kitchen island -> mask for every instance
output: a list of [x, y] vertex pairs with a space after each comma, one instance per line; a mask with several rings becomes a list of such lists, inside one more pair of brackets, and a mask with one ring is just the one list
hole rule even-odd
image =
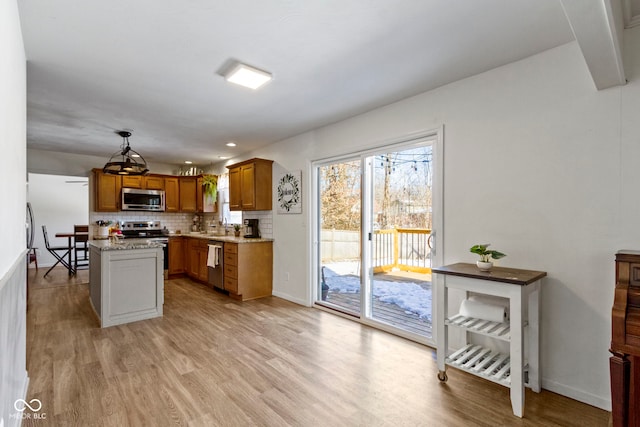
[[163, 312], [164, 294], [163, 261], [163, 244], [145, 239], [129, 239], [120, 243], [112, 243], [108, 240], [89, 240], [90, 252], [90, 302], [100, 321], [101, 328], [162, 316]]

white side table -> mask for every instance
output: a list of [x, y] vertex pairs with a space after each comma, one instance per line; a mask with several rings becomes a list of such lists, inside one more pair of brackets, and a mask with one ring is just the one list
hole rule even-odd
[[[516, 416], [522, 417], [524, 410], [524, 386], [529, 387], [536, 392], [540, 392], [539, 342], [540, 290], [541, 279], [546, 276], [546, 272], [507, 268], [495, 267], [489, 272], [482, 272], [474, 264], [458, 263], [431, 269], [432, 272], [440, 276], [436, 282], [437, 290], [436, 313], [438, 317], [437, 330], [437, 350], [438, 378], [442, 381], [447, 381], [446, 366], [452, 366], [510, 388], [510, 394], [513, 411]], [[458, 314], [448, 315], [448, 289], [458, 289], [469, 292], [507, 298], [509, 302], [510, 319], [508, 323], [494, 322], [462, 316]], [[480, 345], [469, 343], [469, 334], [478, 334], [509, 343], [509, 353], [505, 354]], [[466, 333], [467, 343], [458, 350], [449, 352], [448, 339], [448, 327], [462, 328]], [[525, 354], [525, 335], [528, 341], [528, 354]]]

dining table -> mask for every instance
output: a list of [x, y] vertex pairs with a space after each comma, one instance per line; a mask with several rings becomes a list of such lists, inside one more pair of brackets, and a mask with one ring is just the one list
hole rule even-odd
[[68, 268], [69, 276], [74, 275], [76, 272], [73, 267], [72, 260], [72, 255], [74, 244], [73, 240], [76, 235], [84, 235], [88, 236], [89, 232], [80, 232], [76, 233], [72, 232], [60, 232], [55, 234], [55, 238], [68, 238]]

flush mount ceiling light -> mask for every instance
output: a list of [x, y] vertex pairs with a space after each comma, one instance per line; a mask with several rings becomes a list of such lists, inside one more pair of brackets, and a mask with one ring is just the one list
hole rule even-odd
[[253, 89], [257, 89], [271, 80], [273, 76], [269, 73], [241, 63], [238, 63], [228, 70], [224, 75], [225, 79], [230, 82]]
[[116, 133], [122, 137], [123, 141], [120, 150], [112, 155], [103, 168], [103, 172], [107, 174], [124, 175], [146, 175], [149, 171], [145, 160], [140, 154], [130, 148], [128, 137], [132, 136], [130, 131], [116, 131]]
[[236, 143], [235, 143], [231, 141], [229, 142], [228, 143], [227, 141], [226, 146], [231, 147], [236, 147]]

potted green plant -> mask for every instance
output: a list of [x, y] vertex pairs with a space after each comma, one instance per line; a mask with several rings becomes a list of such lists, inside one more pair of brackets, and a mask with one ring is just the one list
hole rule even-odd
[[240, 228], [241, 228], [240, 224], [235, 224], [234, 227], [234, 233], [235, 237], [240, 237]]
[[490, 271], [493, 266], [491, 259], [497, 260], [506, 256], [507, 255], [496, 250], [489, 250], [488, 248], [491, 244], [478, 244], [470, 247], [470, 252], [474, 253], [480, 256], [480, 260], [476, 262], [477, 267], [482, 271]]
[[203, 175], [202, 180], [203, 192], [205, 196], [210, 202], [212, 204], [216, 202], [217, 196], [217, 175]]

